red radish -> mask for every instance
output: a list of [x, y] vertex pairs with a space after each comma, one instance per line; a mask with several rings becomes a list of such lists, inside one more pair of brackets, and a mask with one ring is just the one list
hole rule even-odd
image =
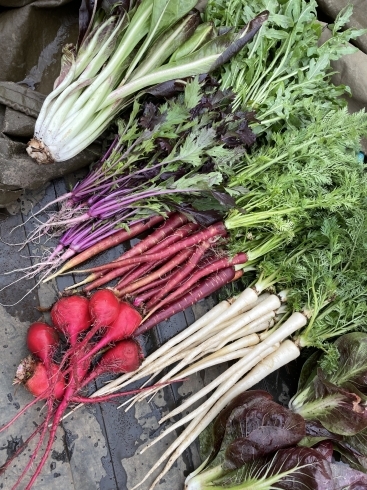
[[94, 379], [99, 376], [106, 373], [125, 373], [135, 371], [141, 364], [143, 357], [141, 349], [139, 345], [135, 340], [130, 339], [126, 339], [119, 342], [103, 354], [98, 364], [83, 384], [83, 386], [87, 384]]
[[135, 331], [141, 322], [142, 318], [138, 311], [124, 301], [120, 303], [119, 313], [113, 324], [107, 328], [101, 340], [91, 349], [87, 355], [82, 357], [79, 361], [80, 362], [90, 358], [108, 344], [122, 340], [131, 336]]
[[235, 274], [234, 267], [228, 267], [208, 276], [191, 289], [171, 303], [151, 316], [141, 324], [134, 334], [136, 336], [144, 333], [163, 321], [169, 318], [175, 314], [184, 310], [198, 301], [211, 294], [232, 280]]
[[111, 325], [114, 322], [118, 315], [119, 311], [120, 302], [111, 290], [104, 289], [96, 292], [92, 295], [89, 301], [89, 309], [92, 321], [94, 326], [102, 327]]
[[55, 349], [59, 342], [59, 337], [55, 329], [49, 325], [45, 323], [41, 322], [36, 322], [31, 324], [28, 330], [27, 335], [27, 346], [30, 352], [35, 355], [40, 359], [46, 364], [48, 364]]
[[40, 399], [48, 399], [50, 396], [50, 391], [56, 399], [62, 399], [65, 389], [65, 380], [63, 375], [56, 364], [50, 363], [50, 369], [47, 369], [43, 362], [35, 360], [31, 355], [21, 361], [17, 369], [14, 384], [24, 384], [27, 389], [36, 397]]
[[51, 316], [54, 326], [66, 336], [72, 346], [76, 345], [78, 334], [90, 327], [92, 321], [89, 310], [89, 300], [83, 297], [74, 295], [75, 296], [66, 297], [62, 298], [55, 303], [51, 311]]

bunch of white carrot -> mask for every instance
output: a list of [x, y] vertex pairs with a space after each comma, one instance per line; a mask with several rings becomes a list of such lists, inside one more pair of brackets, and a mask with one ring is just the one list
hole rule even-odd
[[[211, 396], [196, 409], [171, 426], [141, 451], [143, 452], [171, 431], [189, 422], [188, 426], [159, 459], [142, 481], [141, 484], [155, 471], [162, 462], [169, 458], [167, 465], [154, 482], [152, 488], [169, 469], [176, 460], [233, 397], [257, 383], [279, 367], [288, 363], [299, 355], [299, 349], [289, 340], [283, 341], [296, 330], [304, 326], [308, 321], [303, 314], [295, 313], [279, 325], [278, 318], [282, 316], [281, 295], [263, 293], [255, 287], [245, 289], [235, 300], [223, 301], [185, 330], [147, 357], [138, 370], [120, 377], [96, 392], [94, 396], [111, 393], [134, 381], [150, 376], [148, 383], [165, 368], [177, 362], [161, 380], [184, 378], [198, 371], [223, 362], [238, 359], [235, 363], [209, 384], [191, 397], [167, 416], [161, 419], [160, 423], [180, 413], [215, 389]], [[134, 398], [130, 405], [145, 398], [146, 395]], [[148, 395], [159, 390], [153, 386]]]

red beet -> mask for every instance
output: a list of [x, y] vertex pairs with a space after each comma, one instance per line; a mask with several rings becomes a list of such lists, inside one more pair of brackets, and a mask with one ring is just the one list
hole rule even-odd
[[142, 319], [141, 315], [131, 306], [125, 302], [120, 302], [119, 313], [116, 319], [112, 325], [106, 328], [106, 330], [102, 338], [90, 351], [87, 355], [83, 357], [80, 361], [84, 361], [86, 358], [90, 358], [108, 344], [122, 340], [131, 336], [140, 324]]
[[89, 301], [89, 309], [91, 317], [94, 327], [98, 327], [109, 326], [114, 322], [117, 317], [119, 312], [120, 302], [111, 290], [104, 289], [96, 292], [92, 295]]
[[103, 355], [96, 369], [100, 371], [100, 374], [107, 372], [114, 373], [123, 373], [135, 371], [140, 366], [143, 356], [140, 348], [137, 342], [131, 339], [126, 339], [119, 342], [105, 353]]
[[62, 298], [55, 303], [51, 311], [51, 317], [55, 328], [62, 332], [68, 339], [71, 345], [74, 346], [77, 340], [78, 334], [90, 327], [92, 321], [89, 310], [89, 303], [88, 299], [80, 296], [76, 295]]
[[51, 358], [53, 352], [59, 342], [59, 337], [55, 329], [49, 325], [45, 323], [41, 322], [36, 322], [31, 324], [27, 332], [27, 346], [30, 352], [35, 355], [45, 363], [47, 364]]
[[51, 394], [57, 399], [62, 399], [65, 389], [65, 380], [63, 375], [56, 364], [51, 363], [48, 370], [42, 361], [35, 360], [31, 355], [24, 359], [23, 359], [17, 369], [14, 384], [21, 383], [36, 397], [40, 399], [48, 399]]

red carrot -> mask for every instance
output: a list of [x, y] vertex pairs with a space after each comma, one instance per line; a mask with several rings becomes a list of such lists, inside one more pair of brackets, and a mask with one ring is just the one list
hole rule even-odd
[[119, 281], [115, 287], [116, 290], [120, 290], [126, 285], [131, 283], [137, 280], [142, 277], [149, 272], [150, 272], [165, 263], [169, 259], [169, 258], [160, 261], [156, 263], [146, 263], [142, 265], [137, 267], [129, 273], [125, 274]]
[[175, 276], [166, 281], [166, 285], [147, 303], [146, 307], [148, 311], [155, 305], [156, 305], [161, 298], [163, 298], [182, 282], [196, 267], [198, 263], [203, 256], [206, 251], [210, 246], [210, 243], [207, 241], [200, 244], [197, 248], [194, 254], [193, 254], [185, 265]]
[[48, 277], [45, 282], [73, 268], [104, 251], [135, 237], [145, 231], [151, 228], [165, 219], [161, 216], [157, 215], [144, 222], [139, 223], [132, 225], [128, 231], [124, 230], [118, 231], [114, 234], [100, 241], [100, 242], [75, 256], [67, 262], [54, 274]]
[[139, 328], [135, 331], [134, 336], [137, 336], [144, 333], [160, 323], [161, 322], [182, 311], [214, 292], [232, 280], [235, 274], [234, 267], [228, 267], [216, 273], [212, 274], [204, 279], [192, 289], [173, 302], [168, 305], [163, 309], [153, 315], [148, 319], [143, 321]]
[[121, 297], [126, 294], [130, 293], [144, 285], [148, 284], [152, 281], [162, 277], [176, 267], [184, 262], [189, 256], [193, 254], [192, 249], [187, 249], [181, 251], [165, 264], [157, 270], [137, 281], [129, 285], [124, 288], [119, 290], [118, 297]]
[[206, 267], [195, 272], [192, 276], [173, 292], [159, 303], [158, 304], [155, 300], [150, 302], [150, 310], [149, 315], [151, 315], [158, 309], [179, 297], [179, 296], [183, 294], [190, 288], [196, 284], [199, 280], [208, 275], [221, 269], [227, 268], [228, 266], [232, 266], [245, 263], [248, 259], [246, 253], [238, 253], [233, 259], [225, 258], [215, 261], [210, 264]]
[[154, 262], [176, 254], [180, 251], [204, 241], [214, 238], [227, 237], [227, 231], [223, 223], [218, 222], [204, 230], [189, 236], [182, 240], [181, 240], [170, 247], [160, 252], [144, 254], [139, 257], [133, 257], [120, 260], [116, 263], [116, 267], [120, 267], [135, 264], [139, 264], [145, 262]]
[[161, 286], [166, 284], [168, 280], [172, 279], [178, 274], [180, 274], [181, 270], [180, 268], [168, 276], [158, 280], [152, 282], [134, 291], [133, 297], [134, 295], [133, 305], [136, 307], [140, 306], [141, 304], [161, 290]]

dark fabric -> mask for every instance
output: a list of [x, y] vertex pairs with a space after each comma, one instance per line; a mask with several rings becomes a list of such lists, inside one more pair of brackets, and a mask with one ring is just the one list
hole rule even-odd
[[0, 81], [22, 82], [27, 86], [38, 91], [43, 94], [48, 94], [52, 89], [53, 83], [60, 70], [61, 51], [64, 44], [71, 42], [76, 43], [78, 32], [78, 12], [81, 0], [0, 0], [0, 5], [14, 8], [4, 8], [0, 14]]
[[0, 207], [11, 207], [25, 192], [37, 192], [51, 180], [84, 167], [97, 160], [101, 153], [100, 145], [94, 144], [69, 161], [50, 165], [46, 168], [35, 163], [26, 153], [26, 142], [32, 137], [35, 122], [45, 97], [52, 89], [54, 81], [59, 74], [62, 48], [66, 43], [76, 43], [78, 35], [78, 14], [81, 0], [0, 0], [0, 180]]

